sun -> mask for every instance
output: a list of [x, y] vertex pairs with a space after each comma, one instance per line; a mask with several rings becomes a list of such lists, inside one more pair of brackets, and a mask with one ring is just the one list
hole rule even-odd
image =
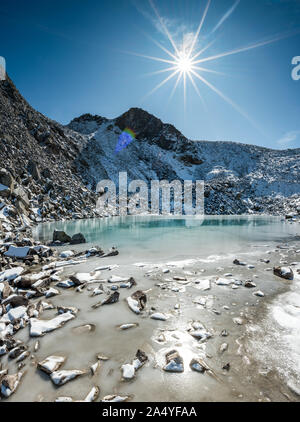
[[191, 73], [191, 72], [193, 69], [193, 63], [192, 61], [186, 53], [180, 53], [176, 61], [175, 60], [176, 64], [175, 65], [180, 72], [185, 73]]
[[[154, 4], [153, 0], [148, 0], [151, 6], [167, 39], [173, 48], [169, 50], [156, 40], [149, 37], [168, 57], [156, 57], [130, 52], [126, 52], [128, 53], [168, 65], [166, 68], [153, 72], [147, 75], [167, 73], [167, 76], [143, 97], [142, 101], [155, 92], [169, 81], [175, 78], [175, 82], [169, 97], [170, 102], [181, 80], [183, 87], [184, 111], [186, 106], [186, 90], [188, 80], [206, 108], [205, 101], [196, 81], [202, 83], [225, 101], [251, 123], [255, 127], [263, 133], [254, 120], [238, 105], [229, 97], [225, 95], [222, 91], [206, 79], [205, 73], [224, 75], [223, 73], [203, 66], [204, 63], [210, 62], [214, 62], [221, 58], [241, 53], [261, 47], [265, 46], [279, 40], [294, 35], [291, 32], [280, 34], [271, 38], [242, 47], [208, 56], [203, 57], [203, 53], [208, 50], [214, 44], [217, 39], [216, 37], [199, 50], [197, 50], [197, 43], [208, 12], [212, 0], [207, 0], [207, 2], [197, 30], [190, 39], [190, 33], [184, 34], [182, 44], [176, 44], [165, 23]], [[237, 0], [234, 7], [230, 8], [226, 14], [222, 17], [211, 34], [222, 25], [240, 2]], [[187, 43], [183, 40], [190, 40]]]

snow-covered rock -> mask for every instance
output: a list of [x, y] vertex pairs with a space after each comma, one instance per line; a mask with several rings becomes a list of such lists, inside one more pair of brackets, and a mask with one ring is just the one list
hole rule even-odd
[[75, 318], [74, 314], [70, 312], [66, 312], [57, 316], [52, 319], [48, 320], [42, 320], [35, 318], [31, 318], [30, 321], [30, 336], [34, 337], [41, 336], [42, 336], [47, 333], [57, 329], [59, 328], [67, 322]]

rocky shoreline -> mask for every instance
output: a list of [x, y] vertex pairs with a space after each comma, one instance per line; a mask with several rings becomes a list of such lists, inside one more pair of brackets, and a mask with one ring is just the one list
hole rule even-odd
[[[299, 244], [287, 245], [278, 245], [276, 249], [257, 259], [257, 265], [250, 264], [239, 258], [234, 259], [229, 268], [216, 268], [213, 273], [185, 263], [180, 266], [147, 264], [136, 264], [140, 275], [132, 274], [132, 265], [129, 273], [123, 275], [115, 274], [118, 252], [114, 247], [106, 253], [98, 246], [77, 252], [72, 250], [72, 242], [84, 244], [85, 238], [79, 234], [72, 238], [65, 233], [54, 231], [52, 242], [45, 245], [27, 236], [22, 227], [12, 232], [6, 232], [0, 247], [1, 262], [0, 279], [0, 394], [3, 400], [12, 397], [22, 383], [28, 369], [46, 373], [50, 382], [56, 386], [69, 385], [69, 381], [86, 376], [94, 378], [102, 366], [110, 357], [98, 353], [88, 369], [66, 369], [66, 356], [47, 354], [47, 349], [41, 349], [41, 341], [29, 341], [51, 335], [78, 317], [79, 309], [74, 305], [59, 304], [59, 298], [63, 299], [66, 292], [74, 292], [68, 298], [72, 304], [72, 296], [81, 293], [96, 300], [99, 295], [101, 299], [87, 305], [94, 310], [118, 306], [122, 298], [126, 299], [127, 311], [139, 318], [132, 322], [128, 319], [116, 327], [118, 331], [129, 332], [134, 329], [142, 329], [148, 317], [153, 322], [167, 325], [175, 318], [180, 326], [185, 300], [189, 300], [188, 288], [196, 289], [202, 295], [191, 298], [194, 308], [208, 311], [208, 321], [230, 310], [233, 305], [222, 297], [223, 307], [216, 306], [217, 301], [209, 294], [212, 289], [224, 289], [241, 292], [241, 299], [236, 299], [240, 306], [245, 296], [256, 305], [268, 295], [260, 277], [252, 273], [258, 265], [262, 272], [289, 283], [296, 277], [300, 277], [300, 268], [298, 260]], [[224, 323], [224, 328], [217, 334], [214, 329], [208, 329], [205, 323], [197, 319], [190, 321], [182, 332], [176, 334], [166, 327], [156, 334], [152, 332], [154, 342], [161, 345], [168, 344], [173, 335], [174, 347], [165, 349], [160, 366], [164, 372], [183, 373], [189, 367], [192, 372], [207, 374], [218, 382], [232, 372], [232, 363], [225, 358], [232, 344], [228, 339], [234, 327], [243, 327], [248, 320], [247, 314], [241, 305], [241, 310], [231, 318], [231, 324]], [[143, 366], [153, 365], [153, 353], [139, 349], [132, 354], [132, 358], [120, 365], [120, 380], [126, 381], [135, 380]], [[196, 344], [198, 351], [186, 361], [181, 354], [181, 336], [188, 336], [188, 341]], [[102, 396], [102, 401], [121, 401], [134, 399], [136, 395], [132, 392], [126, 394], [116, 393]], [[100, 385], [93, 385], [83, 398], [78, 397], [77, 401], [93, 401], [100, 398]], [[93, 332], [95, 325], [88, 323], [71, 328], [76, 333]], [[173, 296], [186, 297], [171, 305], [168, 299], [160, 306], [160, 293]], [[86, 265], [89, 260], [98, 264], [90, 272], [76, 272], [76, 268]], [[205, 349], [205, 345], [220, 337], [213, 355]], [[219, 369], [207, 362], [216, 354], [222, 357]], [[56, 396], [56, 401], [76, 401], [70, 396]], [[28, 329], [28, 338], [21, 341], [17, 334]], [[291, 224], [299, 224], [297, 218], [290, 218]], [[36, 359], [41, 350], [44, 359]], [[54, 246], [65, 246], [59, 252]], [[51, 311], [51, 318], [42, 315]], [[58, 300], [56, 306], [52, 302], [53, 298]], [[277, 264], [270, 267], [270, 261]], [[145, 282], [151, 284], [145, 289]], [[250, 358], [243, 356], [244, 362]], [[109, 272], [113, 275], [102, 275]]]

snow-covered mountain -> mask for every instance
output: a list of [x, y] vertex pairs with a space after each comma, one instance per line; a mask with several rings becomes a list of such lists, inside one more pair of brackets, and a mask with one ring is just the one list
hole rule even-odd
[[[117, 183], [119, 172], [127, 171], [129, 180], [140, 179], [147, 181], [154, 179], [205, 180], [205, 211], [209, 214], [263, 213], [280, 214], [300, 210], [300, 149], [277, 151], [250, 145], [228, 142], [191, 141], [182, 135], [173, 125], [167, 124], [143, 110], [134, 108], [114, 119], [86, 114], [72, 120], [69, 125], [63, 126], [34, 110], [22, 96], [7, 75], [6, 80], [0, 83], [0, 228], [10, 231], [17, 224], [29, 224], [45, 220], [93, 217], [100, 215], [95, 208], [97, 197], [95, 190], [96, 184], [103, 179], [111, 179]], [[125, 148], [116, 153], [119, 136], [128, 127], [136, 134], [135, 139]]]
[[[187, 139], [172, 125], [163, 123], [157, 118], [143, 110], [137, 108], [133, 108], [117, 118], [110, 120], [102, 117], [85, 114], [73, 120], [65, 128], [66, 136], [81, 137], [79, 157], [76, 162], [80, 173], [90, 188], [95, 189], [96, 184], [103, 179], [112, 179], [117, 185], [119, 172], [127, 171], [129, 180], [141, 179], [149, 182], [151, 179], [186, 180], [205, 180], [205, 209], [208, 214], [264, 213], [280, 214], [300, 208], [300, 149], [273, 150], [257, 146], [231, 142], [192, 141]], [[116, 153], [116, 146], [121, 133], [126, 128], [133, 130], [137, 137], [125, 148]]]

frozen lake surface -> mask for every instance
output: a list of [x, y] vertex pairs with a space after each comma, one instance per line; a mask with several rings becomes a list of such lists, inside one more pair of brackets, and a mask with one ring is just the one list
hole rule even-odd
[[[27, 372], [18, 389], [9, 401], [55, 400], [59, 396], [70, 396], [74, 399], [82, 399], [94, 385], [101, 387], [100, 399], [108, 394], [128, 395], [134, 401], [275, 401], [298, 400], [288, 384], [292, 379], [294, 391], [299, 386], [299, 331], [296, 318], [299, 318], [298, 274], [292, 283], [273, 275], [272, 267], [286, 262], [296, 273], [299, 259], [299, 224], [292, 224], [279, 218], [238, 216], [234, 217], [206, 217], [203, 221], [192, 218], [144, 217], [133, 217], [70, 221], [38, 225], [35, 235], [41, 240], [51, 240], [54, 228], [65, 231], [70, 235], [80, 232], [87, 238], [87, 244], [73, 246], [65, 245], [58, 250], [85, 250], [97, 244], [106, 251], [113, 245], [119, 249], [119, 255], [107, 258], [92, 257], [78, 265], [65, 267], [59, 275], [61, 280], [66, 280], [70, 274], [91, 272], [100, 266], [112, 267], [101, 271], [100, 277], [105, 291], [99, 296], [92, 297], [92, 292], [101, 281], [89, 284], [80, 294], [73, 289], [60, 289], [60, 294], [50, 299], [54, 306], [76, 306], [79, 310], [77, 317], [63, 327], [40, 338], [41, 347], [26, 367]], [[53, 386], [48, 376], [36, 369], [34, 362], [44, 360], [49, 354], [68, 357], [63, 369], [87, 369], [87, 375], [58, 388]], [[93, 309], [92, 305], [112, 293], [112, 284], [108, 281], [112, 276], [133, 277], [138, 284], [130, 288], [119, 288], [120, 297], [117, 303]], [[149, 359], [130, 382], [122, 380], [122, 365], [132, 362], [138, 349], [144, 350]], [[184, 361], [184, 373], [169, 373], [164, 371], [166, 352], [176, 349]], [[147, 293], [147, 305], [142, 314], [136, 315], [129, 309], [126, 299], [138, 289]], [[190, 363], [192, 358], [202, 358], [212, 371], [202, 374], [191, 370]], [[197, 340], [191, 333], [201, 323], [212, 336], [204, 341]], [[93, 377], [88, 368], [94, 364], [99, 353], [108, 357], [108, 361], [101, 361], [100, 369]], [[36, 340], [29, 337], [28, 326], [17, 334], [32, 349]], [[84, 324], [94, 324], [95, 330], [78, 333], [73, 329]], [[44, 311], [42, 319], [50, 319], [56, 315], [56, 309]], [[168, 315], [165, 321], [151, 319], [153, 312]], [[138, 324], [125, 331], [118, 329], [119, 324]], [[232, 264], [235, 257], [245, 262], [244, 266]], [[244, 287], [247, 280], [255, 282], [255, 288]], [[253, 294], [258, 290], [265, 294], [262, 298]]]
[[183, 256], [188, 257], [206, 257], [210, 254], [215, 255], [248, 251], [249, 244], [263, 245], [269, 242], [288, 242], [297, 231], [295, 225], [288, 224], [279, 217], [257, 216], [221, 216], [200, 218], [190, 217], [179, 217], [173, 218], [166, 216], [129, 216], [101, 219], [92, 219], [39, 224], [34, 235], [41, 240], [52, 240], [53, 229], [63, 230], [70, 235], [81, 232], [87, 240], [87, 247], [97, 244], [105, 249], [109, 248], [113, 245], [117, 247], [120, 253], [120, 260], [125, 259], [127, 262], [138, 259], [146, 260], [167, 259]]

